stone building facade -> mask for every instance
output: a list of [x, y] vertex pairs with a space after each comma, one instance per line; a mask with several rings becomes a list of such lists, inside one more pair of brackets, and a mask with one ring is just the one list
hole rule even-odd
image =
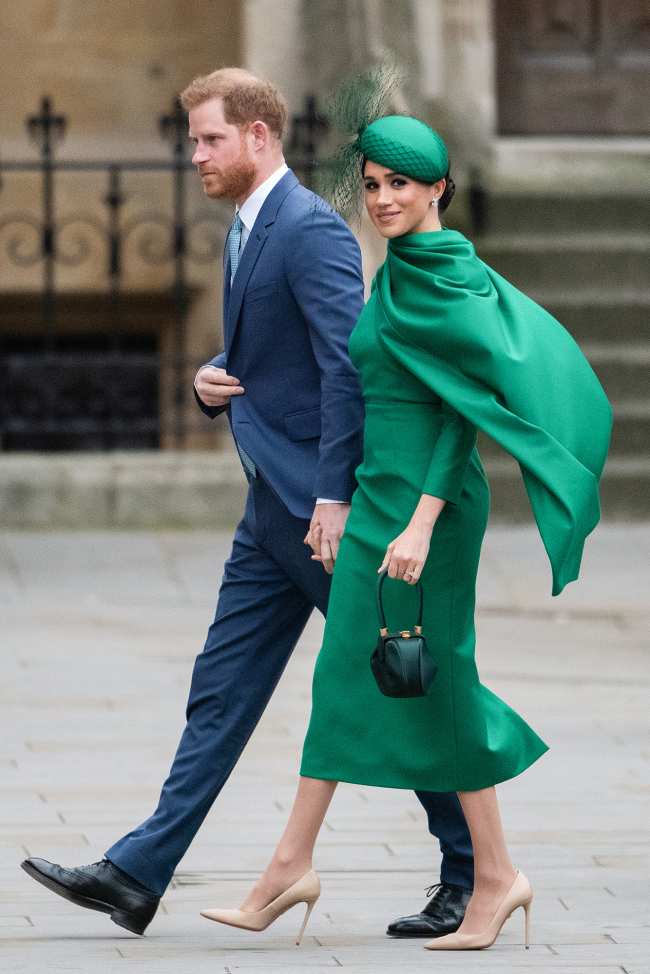
[[[3, 169], [5, 162], [39, 156], [25, 128], [25, 117], [37, 114], [41, 96], [50, 95], [54, 111], [67, 115], [67, 129], [55, 152], [59, 160], [170, 160], [172, 148], [160, 137], [159, 118], [189, 78], [223, 64], [241, 64], [273, 79], [286, 92], [292, 113], [299, 114], [310, 94], [322, 99], [341, 79], [390, 55], [408, 70], [394, 109], [419, 113], [442, 131], [449, 144], [458, 191], [449, 222], [474, 234], [480, 254], [553, 310], [585, 345], [619, 409], [614, 469], [632, 508], [643, 507], [630, 483], [648, 475], [630, 464], [648, 430], [650, 407], [639, 366], [649, 299], [641, 284], [648, 255], [646, 180], [649, 151], [650, 25], [643, 0], [563, 2], [532, 0], [162, 0], [153, 6], [144, 0], [25, 0], [3, 7], [0, 18], [4, 47], [1, 67], [0, 140], [0, 339], [10, 351], [26, 349], [15, 336], [37, 336], [42, 325], [43, 262], [11, 259], [38, 250], [43, 180], [32, 173]], [[119, 220], [135, 227], [123, 251], [119, 295], [121, 332], [151, 337], [159, 365], [156, 385], [162, 447], [178, 444], [173, 428], [180, 409], [187, 431], [184, 447], [209, 448], [223, 435], [223, 421], [211, 425], [195, 411], [189, 392], [194, 368], [221, 347], [219, 244], [230, 220], [230, 208], [206, 202], [191, 171], [184, 178], [193, 249], [206, 259], [186, 261], [187, 289], [180, 346], [173, 286], [175, 261], [163, 258], [171, 230], [155, 220], [137, 225], [141, 215], [171, 208], [174, 188], [169, 172], [123, 171]], [[56, 208], [61, 256], [54, 269], [58, 302], [57, 331], [75, 336], [107, 330], [111, 305], [106, 242], [91, 224], [105, 224], [109, 172], [62, 172], [56, 180]], [[382, 256], [382, 243], [363, 225], [359, 228], [368, 279]], [[180, 347], [186, 389], [180, 405], [174, 393]], [[6, 222], [18, 213], [29, 216], [21, 228]], [[0, 442], [0, 449], [15, 449], [19, 438]]]

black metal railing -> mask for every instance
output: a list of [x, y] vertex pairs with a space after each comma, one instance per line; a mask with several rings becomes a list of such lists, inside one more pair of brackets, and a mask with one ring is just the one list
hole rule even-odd
[[[37, 160], [0, 161], [0, 206], [11, 197], [11, 176], [28, 173], [40, 182], [40, 210], [0, 212], [0, 269], [6, 282], [12, 269], [18, 274], [34, 268], [39, 276], [17, 290], [4, 283], [0, 316], [0, 449], [103, 449], [119, 447], [157, 447], [163, 435], [178, 448], [185, 444], [189, 427], [187, 414], [188, 376], [196, 363], [187, 348], [187, 319], [192, 293], [190, 277], [191, 266], [217, 262], [231, 214], [229, 206], [191, 206], [188, 192], [187, 119], [179, 103], [159, 119], [160, 134], [170, 147], [168, 159], [62, 160], [56, 156], [67, 130], [67, 117], [55, 111], [51, 99], [43, 97], [39, 112], [26, 120], [27, 130], [40, 155]], [[292, 118], [288, 162], [306, 184], [312, 183], [319, 146], [328, 128], [312, 97], [307, 98], [304, 112]], [[134, 172], [171, 180], [171, 206], [130, 211], [134, 195], [127, 192], [125, 181]], [[65, 173], [90, 174], [98, 179], [94, 209], [63, 213], [58, 204], [59, 181]], [[134, 249], [142, 266], [170, 267], [169, 284], [141, 297], [125, 284], [125, 265]], [[90, 278], [99, 243], [103, 265], [101, 285], [60, 288], [58, 273], [88, 265]], [[151, 305], [158, 305], [158, 319], [171, 322], [171, 340], [164, 351], [151, 319]], [[95, 324], [92, 334], [86, 326], [89, 315]]]

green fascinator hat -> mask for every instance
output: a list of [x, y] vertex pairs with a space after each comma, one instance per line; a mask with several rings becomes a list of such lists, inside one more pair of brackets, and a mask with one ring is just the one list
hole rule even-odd
[[359, 144], [362, 156], [380, 165], [422, 182], [433, 183], [445, 177], [449, 168], [449, 160], [446, 145], [440, 136], [424, 122], [411, 116], [389, 115], [378, 119], [370, 124], [360, 133]]
[[342, 144], [335, 155], [320, 171], [319, 189], [339, 212], [351, 216], [360, 216], [362, 196], [361, 163], [364, 158], [420, 181], [431, 183], [445, 177], [449, 169], [448, 153], [444, 141], [430, 126], [415, 117], [388, 113], [391, 97], [401, 83], [403, 77], [397, 66], [386, 63], [342, 83], [330, 98], [326, 113], [333, 129], [347, 136], [349, 141]]

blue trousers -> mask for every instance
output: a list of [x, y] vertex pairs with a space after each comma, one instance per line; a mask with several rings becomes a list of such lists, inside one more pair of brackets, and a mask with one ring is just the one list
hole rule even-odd
[[[309, 522], [293, 516], [259, 476], [251, 481], [244, 516], [237, 528], [230, 557], [226, 562], [215, 615], [203, 649], [195, 662], [186, 714], [187, 721], [168, 777], [163, 786], [156, 810], [146, 821], [117, 841], [106, 853], [108, 860], [160, 896], [234, 767], [267, 704], [314, 607], [326, 614], [331, 579], [319, 563], [311, 561], [304, 540]], [[438, 837], [443, 855], [441, 880], [469, 888], [474, 884], [471, 840], [456, 794], [421, 792], [417, 796], [427, 812], [430, 832]]]

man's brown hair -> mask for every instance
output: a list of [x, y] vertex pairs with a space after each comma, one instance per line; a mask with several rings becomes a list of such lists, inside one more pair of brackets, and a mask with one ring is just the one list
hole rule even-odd
[[244, 69], [233, 67], [224, 67], [204, 76], [197, 77], [182, 91], [180, 98], [183, 108], [188, 111], [213, 98], [219, 98], [223, 100], [224, 116], [227, 123], [241, 126], [258, 120], [263, 121], [277, 138], [281, 139], [285, 130], [287, 119], [287, 105], [283, 96], [271, 82], [261, 79]]

